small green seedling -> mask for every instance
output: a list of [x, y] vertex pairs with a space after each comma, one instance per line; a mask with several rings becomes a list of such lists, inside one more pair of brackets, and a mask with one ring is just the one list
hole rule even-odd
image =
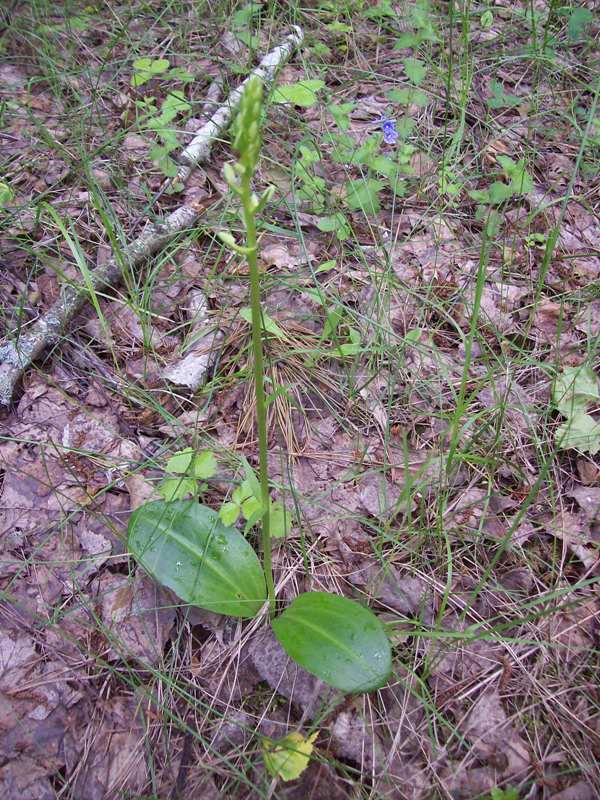
[[135, 89], [152, 79], [166, 72], [169, 68], [170, 64], [167, 59], [155, 59], [143, 57], [133, 62], [133, 67], [134, 71], [131, 80], [131, 84]]
[[0, 208], [6, 206], [10, 204], [14, 198], [14, 193], [10, 186], [6, 183], [0, 180]]
[[200, 487], [197, 480], [204, 480], [213, 476], [218, 468], [214, 452], [206, 450], [197, 453], [191, 448], [187, 448], [174, 454], [167, 462], [165, 471], [169, 477], [165, 478], [159, 487], [159, 492], [165, 500], [170, 501], [182, 499], [187, 496], [196, 494]]
[[[231, 503], [261, 527], [262, 563], [244, 535], [229, 524], [236, 509], [228, 508], [220, 514], [195, 500], [153, 501], [142, 506], [132, 515], [128, 530], [128, 545], [133, 556], [149, 574], [174, 591], [183, 601], [217, 613], [252, 619], [266, 604], [275, 636], [289, 656], [305, 669], [332, 686], [349, 693], [370, 691], [384, 685], [391, 672], [391, 647], [382, 623], [370, 610], [345, 597], [319, 591], [302, 593], [280, 615], [275, 617], [275, 594], [272, 570], [271, 539], [279, 524], [277, 515], [285, 517], [285, 510], [271, 501], [268, 473], [267, 410], [264, 386], [263, 338], [264, 334], [257, 252], [256, 218], [274, 194], [270, 188], [259, 198], [251, 187], [261, 148], [259, 125], [262, 111], [263, 83], [254, 76], [246, 85], [235, 124], [234, 147], [239, 154], [238, 162], [225, 168], [224, 173], [231, 190], [239, 198], [246, 235], [244, 244], [238, 244], [230, 232], [223, 232], [220, 237], [227, 247], [247, 258], [250, 277], [250, 298], [254, 379], [259, 449], [259, 478], [247, 467], [245, 482], [232, 495]], [[168, 468], [185, 478], [212, 466], [207, 456], [183, 451]], [[278, 775], [286, 767], [278, 763]]]
[[[178, 167], [170, 155], [179, 145], [174, 124], [176, 118], [184, 119], [191, 113], [191, 104], [187, 101], [183, 92], [178, 89], [172, 89], [167, 94], [158, 110], [154, 95], [136, 99], [135, 105], [138, 116], [138, 127], [153, 134], [154, 140], [149, 155], [168, 179], [176, 176]], [[178, 67], [170, 69], [170, 62], [166, 59], [154, 59], [143, 57], [133, 62], [134, 70], [131, 79], [132, 87], [138, 88], [154, 78], [160, 77], [164, 80], [186, 82], [193, 79], [193, 75]]]

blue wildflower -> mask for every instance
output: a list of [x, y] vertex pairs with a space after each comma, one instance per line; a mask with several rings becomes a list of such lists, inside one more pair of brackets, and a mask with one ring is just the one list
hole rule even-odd
[[384, 140], [386, 144], [396, 144], [399, 136], [398, 132], [396, 129], [396, 123], [394, 119], [382, 117], [381, 122], [383, 132], [384, 136]]

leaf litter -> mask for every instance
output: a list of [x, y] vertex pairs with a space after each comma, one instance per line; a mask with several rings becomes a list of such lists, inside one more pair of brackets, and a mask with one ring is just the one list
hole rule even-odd
[[[598, 455], [580, 439], [550, 462], [542, 457], [566, 420], [550, 395], [554, 377], [584, 365], [596, 376], [597, 303], [563, 302], [563, 293], [581, 289], [598, 275], [597, 197], [592, 147], [585, 151], [563, 219], [561, 202], [574, 170], [578, 143], [562, 120], [579, 108], [562, 104], [546, 74], [537, 88], [514, 67], [487, 72], [465, 107], [465, 130], [453, 129], [454, 158], [442, 159], [438, 143], [450, 108], [428, 84], [426, 106], [407, 82], [420, 78], [421, 46], [436, 58], [447, 20], [427, 3], [406, 4], [389, 15], [380, 2], [352, 15], [351, 35], [337, 17], [314, 30], [314, 42], [329, 50], [324, 84], [272, 112], [264, 176], [281, 186], [288, 208], [276, 208], [260, 244], [269, 316], [285, 336], [269, 339], [273, 384], [287, 388], [271, 404], [273, 477], [281, 495], [298, 503], [298, 521], [275, 555], [282, 596], [291, 600], [299, 587], [328, 588], [370, 602], [391, 626], [397, 658], [394, 681], [377, 695], [343, 704], [290, 662], [263, 631], [235, 631], [190, 613], [141, 573], [130, 575], [123, 534], [129, 514], [157, 490], [161, 458], [191, 446], [254, 455], [249, 395], [239, 381], [247, 365], [248, 330], [239, 314], [247, 306], [245, 276], [201, 236], [157, 263], [149, 299], [129, 285], [121, 296], [98, 299], [107, 327], [88, 308], [67, 346], [26, 377], [23, 395], [1, 424], [1, 486], [0, 790], [5, 797], [104, 797], [171, 793], [179, 778], [165, 754], [172, 753], [187, 787], [214, 796], [258, 797], [268, 784], [256, 751], [256, 733], [280, 738], [313, 720], [321, 729], [310, 765], [294, 787], [277, 786], [276, 797], [341, 797], [371, 785], [375, 796], [426, 798], [441, 787], [448, 796], [470, 798], [512, 785], [559, 800], [597, 795], [598, 720], [593, 694], [598, 618]], [[35, 214], [40, 192], [71, 218], [91, 264], [102, 259], [108, 233], [90, 209], [90, 187], [75, 164], [69, 102], [94, 103], [91, 86], [58, 70], [61, 92], [30, 78], [41, 70], [30, 47], [24, 60], [0, 68], [11, 95], [5, 132], [14, 210], [1, 235], [8, 264], [1, 269], [6, 331], [34, 320], [61, 290], [55, 267], [71, 257], [46, 219]], [[89, 150], [115, 136], [94, 165], [96, 181], [128, 231], [163, 180], [150, 159], [148, 136], [134, 123], [136, 102], [168, 92], [162, 72], [132, 92], [130, 70], [111, 63], [94, 86], [107, 100], [86, 123]], [[369, 220], [355, 207], [347, 186], [372, 166], [335, 160], [334, 119], [326, 110], [329, 94], [335, 103], [354, 103], [346, 131], [358, 150], [384, 118], [413, 134], [397, 197], [378, 187]], [[502, 206], [506, 226], [486, 266], [480, 299], [475, 288], [483, 220], [467, 191], [486, 188], [486, 172], [499, 170], [501, 155], [518, 163], [527, 154], [534, 185]], [[308, 137], [322, 152], [313, 177], [323, 179], [335, 213], [342, 208], [356, 236], [349, 244], [323, 229], [318, 202], [297, 196], [297, 180], [288, 169]], [[239, 26], [219, 39], [236, 56], [231, 66], [178, 53], [178, 66], [208, 80], [222, 70], [243, 70], [250, 53]], [[494, 7], [491, 27], [472, 28], [473, 47], [509, 39], [529, 25], [509, 3]], [[560, 14], [552, 22], [556, 62], [584, 72], [581, 40], [560, 49], [573, 24]], [[339, 358], [323, 327], [331, 310], [340, 312], [337, 335], [356, 329], [363, 351]], [[129, 26], [132, 37], [147, 32], [152, 57], [160, 58], [171, 32], [144, 13]], [[184, 193], [190, 203], [224, 189], [219, 166], [210, 165]], [[86, 23], [76, 34], [96, 64], [107, 31]], [[46, 23], [65, 58], [73, 63], [64, 15], [58, 10]], [[451, 465], [453, 414], [464, 378], [465, 423], [458, 434], [459, 463]], [[280, 84], [320, 78], [297, 64], [284, 68]], [[481, 313], [466, 372], [465, 338], [476, 301]], [[180, 357], [196, 360], [182, 382], [165, 380]], [[561, 226], [552, 260], [544, 265], [544, 248], [555, 225]], [[368, 79], [363, 50], [386, 79]], [[186, 87], [191, 102], [202, 102], [203, 83]], [[406, 93], [402, 115], [393, 105], [394, 90]], [[544, 114], [557, 121], [558, 134], [543, 130]], [[183, 742], [192, 729], [194, 745], [186, 761]], [[216, 482], [207, 490], [220, 502], [224, 489]], [[594, 420], [595, 394], [582, 410]], [[231, 778], [241, 764], [249, 785]], [[218, 328], [225, 337], [217, 349], [210, 338]], [[537, 90], [538, 115], [531, 113], [530, 95]], [[442, 186], [458, 187], [458, 205]], [[63, 277], [81, 280], [71, 264]], [[123, 676], [135, 676], [138, 693]]]

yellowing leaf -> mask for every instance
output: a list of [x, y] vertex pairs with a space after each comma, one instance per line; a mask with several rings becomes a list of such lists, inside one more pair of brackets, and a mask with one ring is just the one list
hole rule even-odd
[[266, 769], [272, 775], [280, 778], [285, 781], [293, 780], [299, 777], [307, 767], [312, 753], [314, 744], [319, 732], [318, 731], [305, 738], [298, 732], [291, 733], [279, 740], [263, 739], [263, 756]]

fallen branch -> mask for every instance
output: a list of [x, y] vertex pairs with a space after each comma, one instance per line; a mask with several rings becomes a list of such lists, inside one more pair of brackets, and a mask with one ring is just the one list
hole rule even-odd
[[[61, 288], [61, 295], [44, 315], [16, 338], [0, 345], [0, 405], [10, 405], [16, 385], [26, 369], [48, 348], [58, 343], [74, 318], [86, 302], [88, 295], [87, 289], [81, 286], [68, 285]], [[258, 66], [251, 74], [229, 97], [200, 129], [190, 144], [184, 149], [179, 158], [182, 163], [177, 178], [184, 183], [195, 166], [209, 158], [213, 142], [228, 125], [236, 109], [247, 82], [253, 75], [259, 75], [267, 84], [272, 82], [278, 67], [288, 59], [293, 51], [303, 41], [303, 34], [300, 28], [294, 26], [294, 32], [286, 37], [284, 42], [264, 57]], [[97, 291], [118, 284], [122, 278], [122, 263], [137, 266], [161, 248], [175, 235], [193, 227], [199, 218], [203, 208], [192, 205], [183, 205], [167, 216], [162, 222], [149, 225], [144, 232], [124, 249], [120, 259], [111, 258], [104, 264], [91, 272], [93, 290]]]
[[192, 329], [189, 336], [189, 342], [184, 356], [177, 362], [168, 366], [163, 372], [164, 378], [175, 385], [187, 387], [193, 392], [197, 391], [204, 381], [207, 373], [217, 356], [217, 346], [223, 341], [223, 333], [209, 322], [207, 301], [202, 291], [196, 290], [191, 293], [188, 308], [188, 312], [192, 321]]

